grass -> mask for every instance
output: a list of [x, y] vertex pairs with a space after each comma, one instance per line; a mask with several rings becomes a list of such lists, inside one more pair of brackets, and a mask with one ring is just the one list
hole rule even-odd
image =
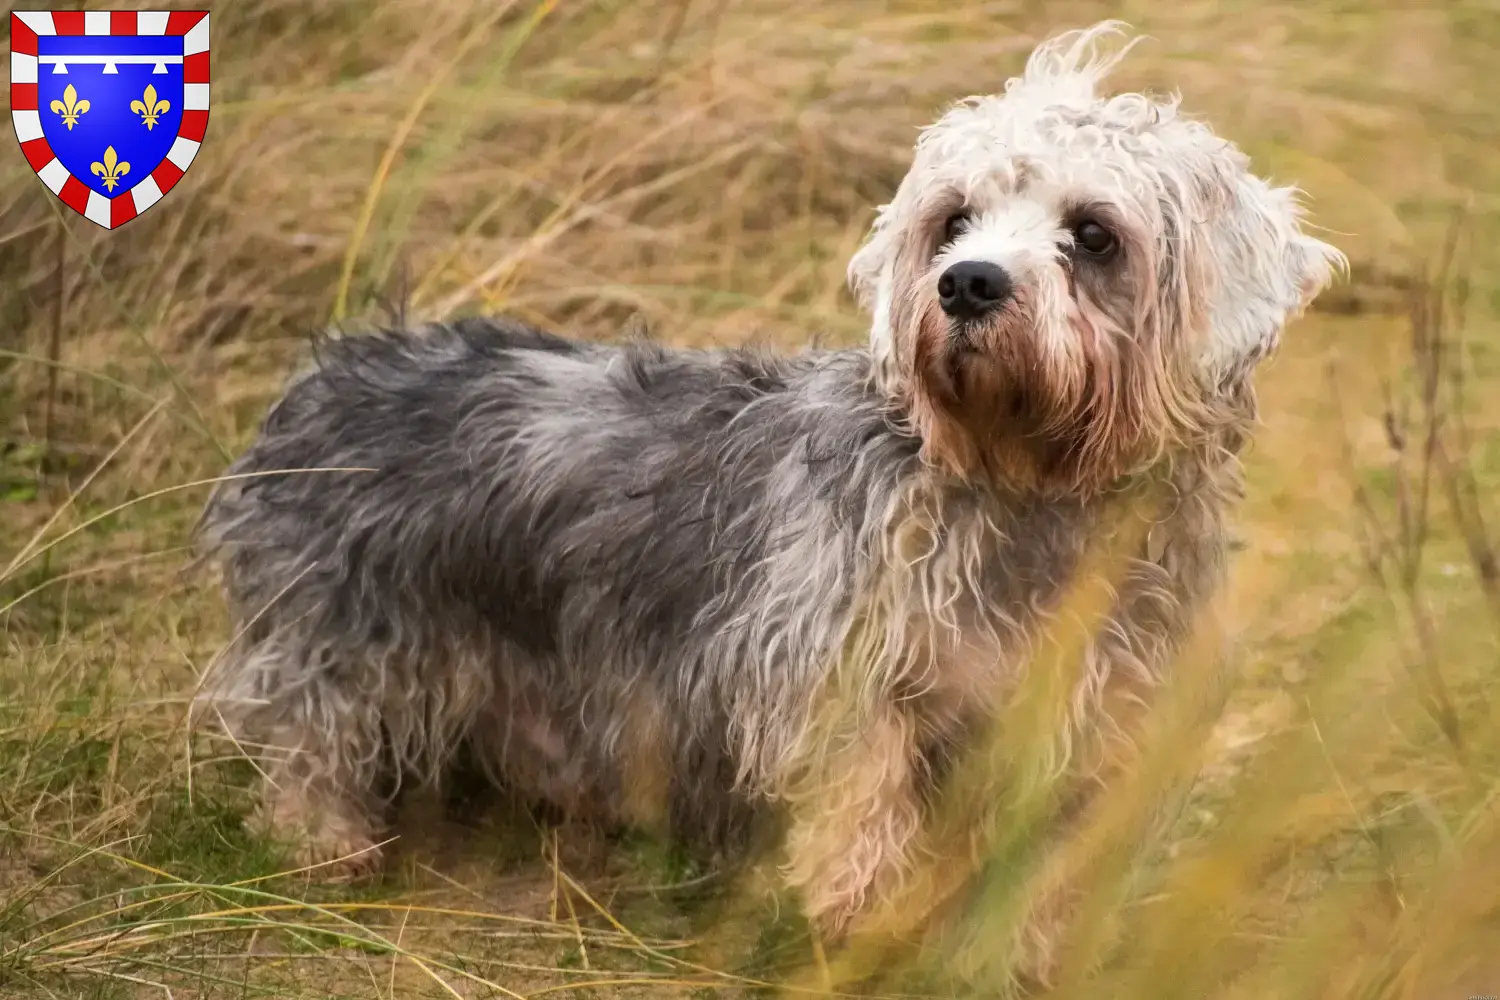
[[[341, 890], [294, 871], [243, 826], [249, 768], [188, 738], [181, 707], [227, 630], [212, 589], [185, 569], [184, 541], [209, 481], [248, 438], [313, 327], [400, 311], [425, 318], [497, 309], [606, 338], [638, 323], [677, 343], [855, 341], [864, 327], [842, 287], [845, 262], [904, 170], [914, 130], [950, 99], [1004, 82], [1040, 34], [1118, 15], [1154, 36], [1123, 67], [1120, 85], [1175, 89], [1275, 177], [1302, 185], [1354, 272], [1293, 330], [1261, 385], [1266, 420], [1252, 456], [1240, 551], [1226, 602], [1236, 639], [1234, 692], [1211, 737], [1191, 746], [1163, 738], [1102, 820], [1104, 832], [1128, 828], [1135, 803], [1177, 768], [1203, 768], [1179, 820], [1142, 873], [1103, 858], [1076, 948], [1103, 955], [1111, 916], [1126, 930], [1101, 973], [1064, 979], [1057, 997], [1446, 998], [1500, 992], [1500, 860], [1494, 682], [1500, 609], [1494, 557], [1500, 376], [1500, 108], [1492, 98], [1500, 13], [1492, 0], [1426, 6], [1374, 0], [980, 3], [671, 0], [667, 3], [239, 0], [214, 5], [214, 116], [201, 157], [167, 202], [115, 234], [63, 215], [16, 155], [0, 164], [0, 997], [678, 997], [815, 992], [825, 984], [802, 929], [759, 896], [692, 869], [647, 839], [612, 844], [496, 810], [469, 824], [406, 822], [393, 870], [377, 885]], [[826, 972], [883, 995], [994, 996], [993, 952], [1026, 870], [1024, 836], [984, 872], [966, 938], [832, 956]]]

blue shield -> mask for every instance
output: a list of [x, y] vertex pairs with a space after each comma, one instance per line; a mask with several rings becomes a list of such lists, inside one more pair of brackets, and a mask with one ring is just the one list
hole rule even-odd
[[161, 165], [177, 140], [182, 119], [184, 91], [184, 37], [180, 35], [131, 36], [117, 35], [38, 37], [38, 102], [43, 134], [63, 167], [91, 190], [112, 199], [135, 187]]
[[140, 11], [31, 11], [11, 11], [11, 114], [22, 153], [43, 184], [68, 207], [106, 229], [118, 228], [159, 202], [176, 186], [195, 158], [207, 129], [209, 110], [209, 14], [206, 10]]

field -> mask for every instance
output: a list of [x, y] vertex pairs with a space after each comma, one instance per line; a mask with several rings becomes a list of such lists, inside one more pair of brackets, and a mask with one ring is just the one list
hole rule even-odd
[[[245, 826], [250, 767], [188, 733], [183, 708], [228, 630], [212, 580], [188, 569], [188, 534], [212, 479], [246, 442], [316, 327], [500, 311], [606, 339], [643, 326], [670, 343], [857, 343], [866, 327], [843, 285], [846, 261], [904, 171], [915, 130], [953, 98], [1003, 85], [1041, 35], [1117, 16], [1149, 34], [1115, 78], [1119, 87], [1182, 91], [1186, 107], [1244, 146], [1262, 172], [1305, 189], [1325, 236], [1350, 256], [1352, 273], [1290, 330], [1260, 382], [1264, 422], [1255, 445], [1226, 612], [1234, 635], [1234, 692], [1207, 742], [1167, 748], [1203, 771], [1180, 818], [1120, 907], [1116, 944], [1089, 935], [1055, 997], [1442, 1000], [1500, 993], [1500, 574], [1494, 550], [1500, 526], [1500, 4], [1495, 0], [1248, 0], [977, 2], [730, 0], [226, 0], [213, 7], [213, 115], [201, 156], [165, 203], [113, 234], [65, 212], [14, 150], [0, 161], [0, 998], [696, 997], [758, 995], [995, 996], [1000, 984], [984, 944], [1011, 913], [1001, 878], [969, 917], [969, 946], [879, 950], [821, 965], [803, 928], [759, 893], [693, 868], [646, 837], [611, 842], [491, 804], [462, 823], [419, 801], [406, 810], [390, 871], [377, 883], [340, 889], [295, 871]], [[1099, 900], [1124, 883], [1105, 865]]]

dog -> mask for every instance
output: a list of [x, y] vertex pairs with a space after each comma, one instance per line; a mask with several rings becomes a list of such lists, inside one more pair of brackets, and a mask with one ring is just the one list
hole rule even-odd
[[847, 267], [853, 294], [872, 319], [869, 346], [793, 353], [580, 342], [506, 319], [475, 319], [317, 340], [313, 366], [295, 378], [209, 500], [199, 528], [206, 552], [219, 564], [235, 634], [206, 677], [196, 704], [262, 764], [267, 819], [280, 831], [299, 831], [307, 859], [372, 867], [392, 787], [440, 780], [462, 757], [499, 785], [572, 815], [610, 824], [665, 823], [673, 836], [730, 848], [762, 816], [784, 818], [785, 878], [815, 926], [835, 940], [899, 889], [916, 853], [935, 783], [1014, 690], [1021, 665], [1117, 512], [1153, 488], [1170, 497], [1129, 559], [1104, 622], [1089, 638], [1061, 741], [1106, 729], [1113, 695], [1149, 702], [1224, 571], [1228, 514], [1243, 492], [1238, 456], [1257, 418], [1252, 376], [1290, 322], [1343, 266], [1340, 252], [1306, 233], [1298, 193], [1256, 177], [1243, 153], [1165, 98], [1099, 92], [1103, 79], [1131, 47], [1106, 45], [1124, 26], [1111, 21], [1045, 41], [1000, 94], [966, 98], [920, 134], [908, 173]]

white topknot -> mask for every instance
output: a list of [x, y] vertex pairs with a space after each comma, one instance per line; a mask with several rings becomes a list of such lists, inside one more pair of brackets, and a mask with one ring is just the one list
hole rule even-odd
[[1117, 20], [1104, 20], [1092, 26], [1063, 33], [1040, 44], [1028, 59], [1022, 76], [1007, 80], [1005, 90], [1008, 94], [1018, 87], [1050, 91], [1057, 101], [1069, 103], [1094, 99], [1096, 87], [1142, 39], [1137, 37], [1127, 39], [1121, 47], [1111, 50], [1103, 43], [1126, 35], [1130, 29], [1127, 23]]

